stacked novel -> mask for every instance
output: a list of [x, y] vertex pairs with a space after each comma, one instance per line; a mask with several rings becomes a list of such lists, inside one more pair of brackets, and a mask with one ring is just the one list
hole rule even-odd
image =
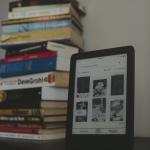
[[0, 137], [23, 139], [42, 140], [61, 139], [65, 137], [65, 136], [67, 105], [70, 62], [71, 56], [83, 49], [83, 37], [82, 39], [83, 28], [81, 22], [81, 18], [85, 13], [76, 0], [44, 0], [46, 1], [38, 0], [17, 0], [9, 3], [9, 9], [8, 20], [1, 20], [2, 30], [2, 34], [0, 38], [1, 46], [6, 52], [5, 58], [0, 58]]

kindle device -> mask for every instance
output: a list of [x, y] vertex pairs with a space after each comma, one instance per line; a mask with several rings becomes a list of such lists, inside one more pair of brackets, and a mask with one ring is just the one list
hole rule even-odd
[[66, 140], [67, 150], [133, 150], [134, 124], [134, 60], [134, 48], [131, 46], [129, 46], [115, 48], [79, 53], [72, 56], [71, 61], [70, 80], [69, 85], [68, 108], [67, 126], [66, 135]]

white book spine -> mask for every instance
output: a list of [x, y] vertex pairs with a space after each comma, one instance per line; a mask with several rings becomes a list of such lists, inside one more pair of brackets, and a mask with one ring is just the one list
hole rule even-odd
[[52, 135], [53, 134], [28, 134], [18, 133], [4, 132], [0, 132], [0, 137], [3, 138], [7, 138], [18, 139], [22, 139], [37, 140], [48, 140], [61, 139], [65, 138], [65, 133], [56, 133]]
[[69, 13], [70, 9], [69, 7], [67, 8], [55, 8], [47, 9], [35, 10], [31, 10], [24, 12], [9, 12], [8, 15], [8, 19], [18, 19], [23, 18], [38, 17], [46, 16], [55, 15], [60, 15]]
[[48, 50], [52, 50], [57, 51], [57, 60], [56, 64], [57, 62], [56, 66], [57, 70], [69, 71], [70, 69], [70, 60], [72, 55], [79, 52], [79, 48], [74, 47], [65, 45], [63, 44], [61, 44], [53, 42], [48, 42], [47, 47]]
[[41, 94], [42, 100], [62, 100], [60, 101], [65, 100], [65, 102], [68, 98], [68, 89], [66, 88], [62, 88], [48, 87], [42, 87], [42, 96]]
[[66, 45], [58, 43], [52, 42], [49, 41], [47, 44], [47, 49], [52, 50], [54, 50], [58, 52], [58, 54], [62, 56], [62, 55], [66, 56], [67, 55], [71, 56], [71, 55], [79, 52], [79, 48]]
[[44, 73], [40, 73], [28, 75], [20, 76], [5, 78], [0, 78], [0, 90], [18, 89], [29, 88], [38, 87], [51, 86], [55, 86], [55, 82], [54, 77], [55, 79], [55, 73], [53, 72], [46, 72]]

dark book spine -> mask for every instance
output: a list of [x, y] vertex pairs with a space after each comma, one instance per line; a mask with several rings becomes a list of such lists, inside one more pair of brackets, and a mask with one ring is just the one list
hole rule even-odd
[[5, 109], [22, 108], [38, 108], [40, 107], [41, 95], [41, 88], [28, 88], [30, 89], [26, 89], [10, 90], [4, 91], [0, 93], [2, 95], [0, 106], [1, 109]]
[[0, 122], [2, 123], [6, 122], [7, 123], [11, 122], [10, 123], [12, 122], [13, 123], [17, 122], [15, 123], [38, 123], [43, 122], [43, 118], [40, 116], [0, 116]]
[[10, 102], [17, 101], [28, 101], [28, 99], [32, 99], [39, 100], [41, 99], [41, 88], [31, 88], [27, 89], [23, 89], [11, 90], [4, 91], [6, 94], [6, 101]]
[[32, 44], [22, 45], [16, 46], [18, 45], [14, 46], [13, 46], [5, 48], [6, 50], [6, 57], [14, 56], [18, 56], [22, 55], [31, 54], [38, 52], [43, 52], [48, 50], [46, 48], [47, 44], [46, 42], [42, 42], [44, 43]]

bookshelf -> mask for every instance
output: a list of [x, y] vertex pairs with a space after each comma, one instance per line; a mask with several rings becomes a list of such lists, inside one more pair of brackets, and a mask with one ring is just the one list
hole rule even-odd
[[0, 37], [0, 47], [2, 48], [1, 52], [5, 52], [5, 57], [0, 59], [0, 105], [0, 141], [4, 142], [6, 141], [15, 143], [17, 140], [17, 146], [19, 142], [38, 143], [42, 143], [56, 140], [61, 141], [65, 139], [65, 127], [67, 108], [69, 74], [70, 60], [72, 54], [78, 53], [84, 49], [83, 36], [82, 38], [83, 28], [81, 21], [82, 17], [85, 16], [84, 10], [79, 7], [79, 2], [75, 0], [62, 0], [52, 1], [21, 0], [19, 1], [13, 1], [9, 2], [8, 20], [1, 20], [1, 25], [2, 33]]

